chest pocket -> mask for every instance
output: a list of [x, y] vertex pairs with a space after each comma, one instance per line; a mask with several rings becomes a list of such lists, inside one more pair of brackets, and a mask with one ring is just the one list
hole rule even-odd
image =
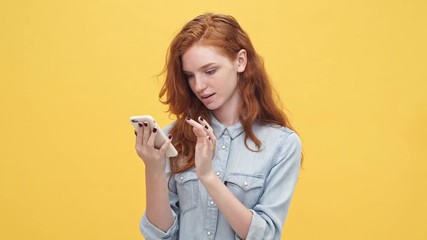
[[258, 202], [261, 194], [263, 190], [264, 183], [264, 179], [257, 177], [244, 175], [234, 174], [230, 174], [226, 179], [228, 189], [248, 208], [253, 208]]
[[199, 196], [199, 184], [197, 174], [193, 171], [186, 171], [188, 172], [183, 172], [175, 175], [174, 178], [177, 184], [177, 190], [179, 202], [180, 209], [182, 214], [197, 207]]

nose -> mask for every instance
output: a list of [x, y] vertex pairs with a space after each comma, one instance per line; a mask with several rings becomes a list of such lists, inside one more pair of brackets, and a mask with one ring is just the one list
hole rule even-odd
[[197, 75], [194, 78], [194, 90], [196, 93], [200, 93], [204, 91], [202, 90], [205, 90], [207, 86], [206, 81], [206, 80], [203, 76]]

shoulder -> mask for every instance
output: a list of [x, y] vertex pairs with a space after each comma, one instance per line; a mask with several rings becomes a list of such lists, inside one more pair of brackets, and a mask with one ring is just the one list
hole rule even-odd
[[296, 144], [301, 145], [301, 140], [297, 133], [291, 129], [286, 127], [281, 127], [280, 130], [282, 132], [283, 140], [284, 141], [289, 144], [289, 143], [293, 143]]
[[261, 139], [272, 140], [283, 144], [285, 142], [297, 142], [301, 145], [301, 141], [297, 133], [293, 130], [289, 128], [274, 124], [263, 125], [259, 124], [255, 124], [253, 129], [255, 134]]
[[275, 161], [281, 161], [288, 158], [294, 158], [295, 155], [295, 161], [300, 161], [301, 154], [302, 148], [302, 143], [300, 138], [297, 133], [293, 130], [289, 128], [277, 125], [270, 124], [268, 125], [257, 125], [254, 129], [256, 136], [261, 140], [262, 144], [261, 148], [273, 152]]

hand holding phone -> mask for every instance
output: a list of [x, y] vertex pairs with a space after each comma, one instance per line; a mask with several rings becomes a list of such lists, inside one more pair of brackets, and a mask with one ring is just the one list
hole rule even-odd
[[[155, 139], [154, 146], [158, 149], [160, 149], [162, 145], [163, 145], [167, 138], [165, 134], [162, 130], [157, 124], [153, 117], [149, 115], [143, 115], [139, 116], [134, 116], [130, 117], [130, 122], [136, 131], [138, 130], [139, 126], [138, 127], [138, 122], [143, 122], [141, 123], [147, 122], [150, 127], [151, 132], [155, 126], [156, 127], [158, 131]], [[171, 143], [166, 151], [166, 157], [174, 157], [178, 155], [178, 153], [174, 146]]]

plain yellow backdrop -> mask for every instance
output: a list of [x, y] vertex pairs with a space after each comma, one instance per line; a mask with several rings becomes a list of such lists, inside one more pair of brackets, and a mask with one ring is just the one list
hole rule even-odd
[[235, 16], [250, 36], [257, 50], [263, 57], [270, 76], [304, 144], [305, 160], [284, 229], [283, 239], [293, 240], [310, 239], [407, 239], [416, 240], [427, 239], [427, 46], [427, 4], [424, 0], [318, 1], [147, 1], [129, 0], [23, 1], [1, 0], [0, 5], [0, 148], [0, 240], [30, 239], [45, 240], [142, 239], [137, 226], [145, 208], [144, 167], [134, 152], [134, 135], [127, 117], [137, 114], [152, 114], [162, 126], [171, 122], [164, 106], [157, 100], [162, 80], [155, 77], [162, 69], [168, 44], [185, 22], [204, 12], [221, 12]]

